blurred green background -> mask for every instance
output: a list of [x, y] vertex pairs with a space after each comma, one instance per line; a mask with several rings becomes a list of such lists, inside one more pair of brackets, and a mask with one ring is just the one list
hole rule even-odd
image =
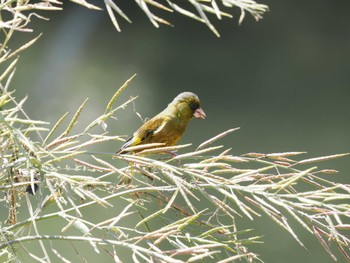
[[[181, 143], [191, 142], [195, 145], [229, 128], [242, 127], [239, 131], [222, 141], [228, 147], [232, 147], [234, 153], [259, 152], [306, 151], [308, 157], [350, 152], [350, 105], [350, 21], [349, 14], [350, 2], [345, 0], [331, 1], [322, 0], [298, 1], [282, 1], [272, 0], [262, 2], [270, 6], [270, 10], [258, 24], [248, 13], [242, 25], [238, 27], [239, 9], [234, 10], [235, 18], [217, 21], [212, 16], [212, 21], [221, 34], [221, 39], [214, 36], [206, 26], [180, 15], [156, 11], [161, 17], [168, 18], [175, 26], [155, 29], [133, 1], [119, 2], [134, 23], [130, 24], [120, 19], [122, 32], [118, 34], [105, 11], [92, 11], [65, 1], [63, 12], [49, 12], [50, 21], [41, 21], [32, 16], [34, 33], [20, 34], [12, 45], [17, 47], [40, 32], [44, 34], [35, 46], [23, 53], [11, 87], [17, 90], [17, 97], [30, 95], [25, 107], [31, 117], [53, 123], [66, 111], [74, 112], [86, 97], [90, 97], [81, 125], [102, 113], [107, 102], [119, 86], [133, 74], [138, 74], [121, 97], [139, 96], [135, 103], [136, 110], [143, 118], [151, 117], [162, 109], [181, 91], [192, 91], [198, 94], [208, 118], [203, 121], [193, 120]], [[255, 228], [255, 235], [263, 235], [264, 244], [254, 246], [253, 250], [259, 253], [266, 262], [332, 262], [316, 239], [296, 226], [296, 231], [308, 248], [308, 252], [302, 248], [286, 233], [264, 216], [250, 223], [247, 219], [239, 223], [242, 228]], [[123, 113], [118, 115], [118, 122], [110, 122], [108, 128], [111, 134], [130, 135], [142, 122], [129, 106]], [[333, 176], [336, 181], [349, 183], [349, 157], [320, 164], [325, 167], [339, 169], [340, 173]], [[104, 151], [113, 153], [121, 144], [107, 145]], [[92, 254], [93, 262], [100, 257], [96, 254]], [[100, 1], [91, 1], [99, 6], [104, 7]], [[344, 260], [339, 255], [339, 263]]]

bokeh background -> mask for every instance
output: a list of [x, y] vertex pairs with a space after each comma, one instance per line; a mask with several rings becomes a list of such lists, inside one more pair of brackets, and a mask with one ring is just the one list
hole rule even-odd
[[[122, 95], [122, 100], [132, 96], [139, 96], [134, 105], [143, 118], [151, 117], [162, 109], [181, 91], [192, 91], [198, 94], [208, 118], [203, 121], [194, 120], [182, 140], [183, 144], [191, 142], [195, 145], [231, 127], [242, 127], [239, 131], [222, 141], [228, 147], [232, 147], [235, 154], [258, 152], [307, 151], [306, 156], [320, 156], [350, 151], [350, 84], [350, 2], [345, 0], [331, 1], [322, 0], [296, 1], [264, 0], [271, 8], [262, 21], [256, 22], [248, 14], [242, 25], [238, 27], [239, 9], [234, 10], [234, 18], [216, 22], [213, 16], [212, 21], [222, 35], [218, 39], [206, 26], [181, 15], [157, 11], [160, 16], [167, 18], [176, 26], [155, 29], [133, 1], [118, 1], [132, 20], [132, 25], [120, 19], [122, 32], [118, 34], [105, 11], [93, 11], [65, 1], [63, 12], [45, 13], [51, 20], [45, 21], [32, 18], [34, 33], [20, 34], [12, 45], [19, 45], [42, 31], [44, 36], [28, 51], [22, 54], [12, 85], [18, 97], [30, 95], [25, 107], [31, 117], [53, 123], [66, 111], [74, 112], [86, 97], [90, 98], [82, 125], [102, 113], [107, 102], [119, 86], [136, 72], [136, 77]], [[296, 226], [296, 231], [308, 248], [307, 252], [297, 244], [294, 239], [267, 218], [261, 217], [252, 222], [247, 219], [239, 223], [242, 228], [254, 228], [255, 235], [263, 235], [264, 244], [252, 247], [267, 262], [332, 262], [316, 239]], [[142, 122], [131, 106], [118, 116], [118, 121], [110, 123], [108, 127], [110, 134], [130, 135]], [[349, 183], [349, 157], [319, 165], [340, 170], [333, 180]], [[104, 151], [113, 152], [122, 144], [117, 141], [115, 145], [107, 145]], [[102, 7], [101, 1], [90, 1]], [[340, 255], [339, 263], [344, 259]]]

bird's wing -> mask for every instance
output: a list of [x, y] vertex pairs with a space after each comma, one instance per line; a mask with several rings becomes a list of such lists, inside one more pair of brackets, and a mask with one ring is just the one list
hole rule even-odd
[[138, 145], [143, 142], [145, 143], [162, 129], [166, 124], [168, 120], [168, 118], [163, 116], [159, 116], [157, 115], [143, 124], [133, 135], [133, 136], [128, 139], [118, 152], [122, 152], [125, 148]]

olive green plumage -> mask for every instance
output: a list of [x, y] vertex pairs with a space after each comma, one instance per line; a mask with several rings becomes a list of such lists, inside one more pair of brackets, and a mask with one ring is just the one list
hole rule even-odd
[[181, 138], [190, 120], [194, 117], [204, 119], [206, 116], [204, 112], [201, 108], [199, 99], [197, 95], [191, 92], [182, 92], [167, 106], [168, 107], [151, 119], [147, 121], [135, 132], [131, 138], [129, 138], [117, 153], [124, 153], [127, 147], [151, 143], [164, 143], [164, 146], [171, 146], [176, 144]]

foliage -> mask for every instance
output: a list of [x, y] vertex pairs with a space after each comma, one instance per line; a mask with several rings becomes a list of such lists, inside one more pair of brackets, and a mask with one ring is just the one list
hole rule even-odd
[[[0, 62], [5, 69], [0, 77], [0, 156], [0, 190], [3, 194], [1, 219], [5, 218], [4, 212], [7, 208], [7, 219], [2, 221], [0, 228], [0, 261], [20, 261], [29, 257], [40, 262], [50, 262], [58, 259], [65, 262], [76, 261], [65, 254], [61, 241], [72, 246], [80, 258], [85, 258], [90, 246], [95, 253], [105, 253], [117, 262], [125, 260], [122, 255], [134, 261], [188, 262], [201, 261], [230, 262], [242, 258], [252, 263], [261, 260], [251, 249], [251, 244], [260, 243], [262, 238], [255, 236], [250, 229], [241, 229], [238, 218], [256, 219], [264, 214], [288, 232], [301, 246], [305, 247], [290, 221], [296, 222], [306, 231], [316, 237], [332, 259], [337, 260], [332, 249], [333, 243], [349, 262], [349, 227], [350, 208], [347, 201], [350, 197], [350, 185], [333, 182], [327, 178], [336, 170], [320, 169], [310, 164], [343, 156], [347, 154], [301, 159], [302, 152], [290, 152], [266, 154], [258, 153], [249, 153], [239, 156], [234, 155], [228, 147], [218, 144], [222, 137], [227, 136], [238, 129], [230, 129], [205, 141], [194, 150], [190, 145], [154, 148], [146, 146], [139, 153], [118, 155], [98, 152], [100, 145], [124, 140], [122, 136], [108, 134], [107, 130], [110, 120], [122, 112], [136, 97], [122, 102], [119, 96], [131, 82], [132, 78], [125, 82], [101, 111], [101, 115], [84, 127], [78, 127], [78, 120], [87, 106], [88, 99], [84, 101], [69, 121], [67, 112], [52, 127], [47, 123], [31, 119], [22, 107], [27, 99], [17, 100], [9, 87], [14, 74], [19, 53], [37, 41], [38, 37], [13, 51], [6, 47], [15, 31], [28, 31], [27, 25], [38, 10], [58, 10], [59, 1], [44, 1], [33, 4], [29, 1], [9, 1], [1, 1], [1, 12], [2, 20], [1, 24], [5, 37], [1, 47]], [[214, 1], [188, 1], [194, 6], [199, 5], [204, 11], [209, 12], [205, 5], [215, 5]], [[142, 7], [146, 4], [164, 7], [152, 1], [135, 1]], [[74, 0], [90, 8], [97, 8], [81, 0]], [[222, 1], [226, 3], [252, 3], [252, 1]], [[151, 21], [161, 22], [151, 14]], [[176, 155], [168, 155], [169, 151], [178, 151]], [[224, 15], [212, 7], [216, 15]], [[11, 14], [10, 18], [4, 14], [5, 11]], [[202, 13], [198, 11], [203, 21]]]
[[[224, 262], [242, 257], [250, 261], [258, 260], [257, 255], [249, 251], [247, 245], [257, 242], [258, 237], [249, 235], [249, 230], [241, 230], [236, 223], [236, 217], [246, 217], [252, 220], [263, 213], [292, 235], [300, 245], [304, 245], [289, 223], [290, 218], [295, 219], [304, 229], [317, 237], [331, 257], [335, 259], [328, 242], [334, 242], [347, 258], [349, 242], [346, 232], [350, 227], [343, 222], [349, 217], [349, 206], [345, 201], [350, 198], [350, 187], [324, 179], [321, 174], [333, 174], [336, 170], [319, 170], [315, 167], [301, 169], [304, 165], [343, 156], [339, 155], [300, 160], [294, 160], [302, 152], [290, 152], [269, 154], [251, 153], [236, 157], [221, 145], [215, 145], [220, 138], [236, 130], [231, 129], [204, 142], [194, 150], [171, 157], [160, 153], [186, 149], [189, 145], [180, 146], [145, 149], [137, 154], [107, 155], [92, 154], [89, 150], [91, 146], [117, 140], [122, 140], [120, 136], [109, 136], [99, 126], [106, 128], [106, 121], [129, 104], [135, 97], [113, 108], [120, 91], [113, 97], [103, 113], [80, 132], [71, 134], [86, 103], [86, 99], [63, 130], [58, 132], [68, 114], [63, 115], [48, 133], [45, 139], [40, 139], [42, 132], [46, 130], [47, 124], [27, 118], [22, 107], [24, 101], [17, 103], [10, 92], [4, 89], [1, 98], [1, 189], [7, 196], [1, 201], [8, 209], [8, 220], [1, 228], [2, 253], [8, 260], [16, 257], [16, 251], [22, 247], [34, 260], [39, 256], [26, 250], [26, 241], [37, 240], [46, 259], [52, 257], [49, 250], [58, 257], [64, 258], [56, 246], [49, 249], [43, 240], [56, 240], [85, 241], [97, 252], [104, 250], [117, 259], [119, 247], [129, 249], [134, 261], [158, 259], [167, 262], [194, 261], [206, 258]], [[94, 223], [95, 218], [85, 212], [86, 208], [100, 206], [111, 210], [116, 201], [123, 206], [118, 213]], [[44, 221], [56, 222], [66, 221], [60, 232], [49, 235], [40, 228]], [[24, 213], [23, 209], [27, 210], [28, 217], [19, 220], [18, 213]], [[73, 228], [79, 230], [78, 234], [71, 234]], [[30, 192], [37, 197], [33, 200], [29, 197]], [[142, 218], [135, 221], [137, 214]], [[120, 90], [127, 86], [127, 81]], [[204, 208], [200, 202], [205, 202]], [[119, 184], [115, 179], [120, 178]], [[31, 138], [38, 137], [38, 141]]]
[[[249, 13], [254, 17], [256, 21], [262, 19], [262, 15], [268, 11], [268, 6], [263, 4], [259, 4], [252, 0], [221, 0], [217, 1], [213, 0], [198, 0], [178, 1], [168, 0], [164, 1], [142, 0], [136, 0], [136, 2], [154, 26], [158, 28], [161, 23], [169, 26], [173, 26], [169, 21], [154, 14], [149, 7], [152, 7], [169, 12], [176, 12], [207, 25], [210, 30], [217, 36], [220, 37], [219, 33], [210, 21], [208, 14], [212, 14], [216, 16], [216, 18], [220, 20], [224, 17], [233, 18], [231, 14], [224, 11], [224, 7], [231, 8], [236, 6], [242, 11], [239, 20], [239, 24], [241, 24], [247, 11]], [[116, 5], [115, 1], [111, 0], [104, 0], [106, 8], [114, 25], [119, 32], [121, 30], [116, 18], [115, 13], [118, 14], [131, 24], [131, 21], [121, 8]], [[181, 6], [176, 3], [176, 2], [180, 2]]]

